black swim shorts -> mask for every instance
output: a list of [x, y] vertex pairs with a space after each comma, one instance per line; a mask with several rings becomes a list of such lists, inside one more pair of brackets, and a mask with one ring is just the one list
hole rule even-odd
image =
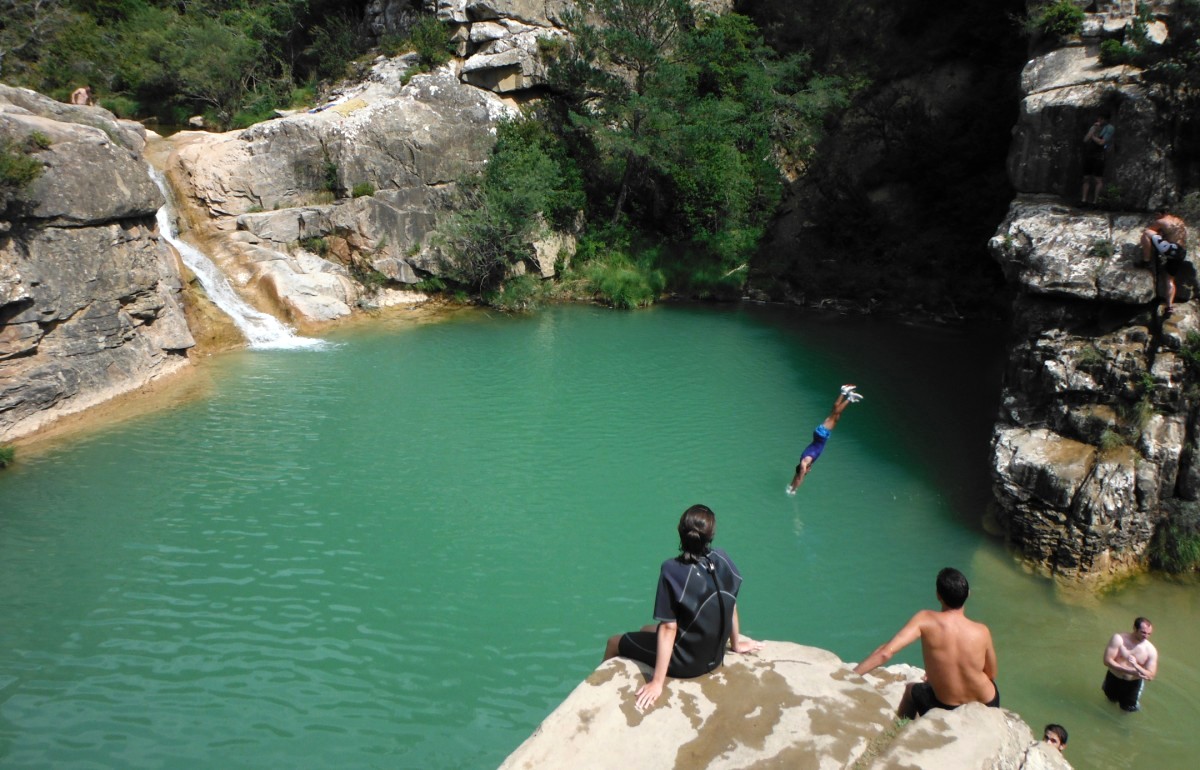
[[1131, 712], [1139, 710], [1140, 706], [1139, 701], [1141, 692], [1143, 688], [1143, 680], [1139, 679], [1133, 680], [1126, 680], [1115, 676], [1112, 672], [1108, 670], [1102, 687], [1103, 691], [1109, 700], [1118, 703], [1123, 710]]
[[[958, 707], [945, 704], [937, 697], [931, 685], [927, 682], [920, 682], [910, 687], [910, 697], [918, 715], [923, 715], [932, 708], [939, 708], [947, 710], [952, 710]], [[993, 680], [995, 695], [993, 699], [984, 705], [990, 707], [1000, 707], [1000, 697], [998, 688]]]

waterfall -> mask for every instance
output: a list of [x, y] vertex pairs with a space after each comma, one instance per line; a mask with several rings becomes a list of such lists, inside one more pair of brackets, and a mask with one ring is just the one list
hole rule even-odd
[[164, 176], [154, 166], [149, 166], [151, 177], [162, 192], [166, 202], [155, 215], [161, 235], [178, 250], [184, 263], [196, 276], [215, 305], [227, 314], [246, 338], [251, 348], [260, 349], [300, 348], [322, 346], [322, 340], [294, 335], [292, 329], [273, 316], [254, 309], [236, 292], [226, 277], [210, 258], [193, 246], [180, 239], [175, 224], [171, 192]]

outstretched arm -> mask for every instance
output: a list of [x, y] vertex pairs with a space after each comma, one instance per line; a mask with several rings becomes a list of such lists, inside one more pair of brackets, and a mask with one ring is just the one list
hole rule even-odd
[[636, 694], [636, 706], [639, 711], [643, 711], [653, 705], [661, 694], [664, 686], [670, 662], [677, 633], [677, 622], [660, 622], [657, 629], [657, 647], [655, 667], [651, 680], [641, 687]]
[[731, 651], [738, 653], [746, 653], [755, 652], [763, 648], [763, 643], [744, 636], [740, 636], [739, 620], [737, 608], [735, 604], [733, 611], [732, 620], [732, 629], [729, 641]]
[[918, 613], [889, 641], [875, 650], [871, 655], [857, 665], [853, 671], [857, 674], [862, 675], [886, 663], [899, 651], [919, 638], [921, 634], [921, 620], [922, 614]]

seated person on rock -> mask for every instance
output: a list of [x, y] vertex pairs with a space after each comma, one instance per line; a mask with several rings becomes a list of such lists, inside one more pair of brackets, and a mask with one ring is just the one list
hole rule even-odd
[[1176, 280], [1179, 278], [1186, 254], [1187, 234], [1186, 225], [1180, 218], [1160, 210], [1157, 217], [1143, 232], [1140, 243], [1144, 261], [1150, 263], [1152, 259], [1161, 258], [1163, 270], [1166, 274], [1166, 307], [1162, 317], [1169, 317], [1173, 311], [1176, 292]]
[[762, 648], [762, 644], [740, 634], [736, 601], [742, 577], [727, 553], [710, 547], [716, 531], [715, 514], [705, 505], [693, 505], [684, 512], [679, 522], [680, 556], [662, 562], [654, 608], [655, 625], [647, 625], [640, 630], [611, 637], [606, 646], [604, 660], [619, 656], [640, 661], [654, 666], [652, 678], [637, 691], [636, 706], [640, 712], [653, 705], [661, 694], [667, 677], [692, 678], [712, 671], [721, 665], [726, 648], [738, 653], [754, 652]]
[[908, 685], [898, 708], [899, 717], [909, 718], [924, 714], [931, 708], [953, 709], [967, 702], [979, 702], [996, 708], [1001, 704], [996, 684], [997, 660], [990, 633], [986, 625], [970, 620], [965, 616], [964, 605], [969, 595], [968, 581], [960, 571], [947, 567], [939, 572], [936, 582], [937, 597], [941, 605], [941, 611], [923, 610], [914, 615], [896, 635], [854, 668], [855, 673], [862, 675], [886, 663], [900, 650], [920, 638], [927, 681]]

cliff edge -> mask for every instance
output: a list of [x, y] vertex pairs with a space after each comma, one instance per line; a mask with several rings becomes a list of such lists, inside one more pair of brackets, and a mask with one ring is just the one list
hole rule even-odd
[[912, 722], [899, 724], [894, 716], [906, 682], [920, 680], [924, 672], [908, 665], [890, 666], [861, 678], [831, 652], [788, 642], [768, 642], [757, 655], [727, 655], [723, 666], [711, 675], [689, 680], [670, 679], [657, 705], [643, 714], [634, 707], [635, 693], [652, 673], [646, 665], [619, 658], [602, 663], [500, 767], [505, 770], [571, 766], [595, 770], [734, 768], [887, 768], [918, 767], [928, 770], [971, 768], [1007, 768], [1013, 770], [1048, 770], [1071, 767], [1058, 752], [1035, 740], [1030, 728], [1014, 712], [971, 704], [952, 711], [936, 710]]

